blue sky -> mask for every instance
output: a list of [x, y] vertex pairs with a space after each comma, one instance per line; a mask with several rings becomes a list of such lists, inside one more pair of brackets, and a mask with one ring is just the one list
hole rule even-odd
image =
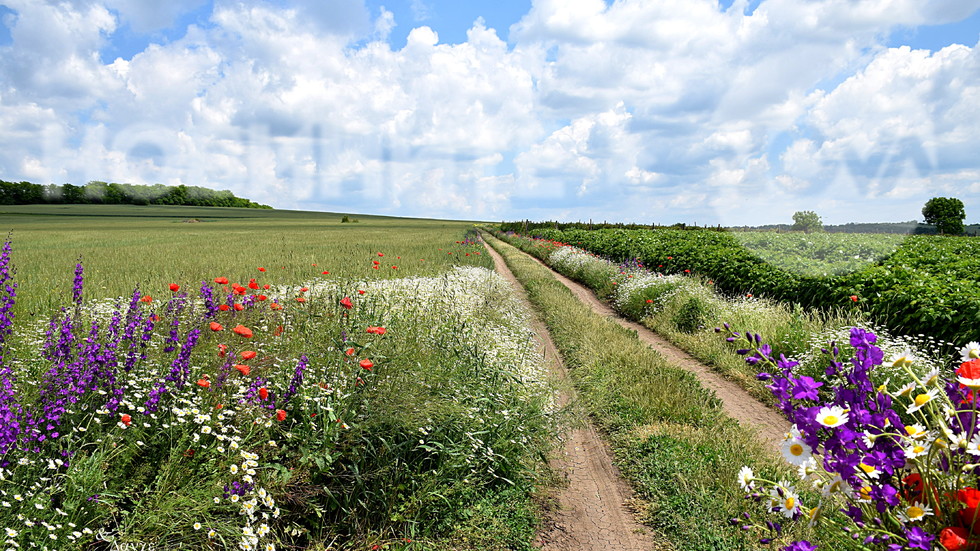
[[131, 0], [76, 0], [54, 3], [25, 0], [0, 0], [0, 179], [82, 184], [89, 180], [200, 185], [227, 190], [281, 208], [490, 220], [533, 218], [746, 225], [788, 222], [796, 210], [816, 210], [827, 223], [919, 220], [923, 203], [937, 194], [962, 198], [970, 221], [980, 221], [980, 162], [974, 147], [980, 128], [980, 0], [722, 0], [609, 1], [553, 0], [478, 2], [435, 0], [173, 0], [164, 4]]

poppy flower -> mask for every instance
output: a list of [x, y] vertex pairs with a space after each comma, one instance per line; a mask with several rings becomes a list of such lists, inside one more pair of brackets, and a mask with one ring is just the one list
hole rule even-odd
[[158, 315], [154, 313], [149, 316], [150, 321], [155, 322], [159, 320], [159, 316], [156, 316]]
[[331, 273], [328, 271], [324, 271], [323, 270], [322, 275], [328, 275]]
[[852, 295], [849, 297], [851, 301], [856, 303], [859, 300], [857, 295]]
[[218, 410], [222, 409], [223, 405], [223, 404], [218, 403], [215, 407], [216, 410]]
[[238, 371], [243, 375], [247, 377], [250, 373], [250, 367], [247, 365], [242, 364], [238, 364], [233, 367]]
[[211, 384], [209, 380], [205, 378], [202, 378], [197, 381], [198, 385], [204, 388], [209, 388]]
[[366, 370], [371, 371], [371, 369], [374, 365], [372, 361], [369, 359], [364, 359], [359, 362], [360, 367], [361, 367]]
[[383, 257], [384, 255], [383, 253], [379, 252], [377, 254], [379, 257]]
[[283, 410], [280, 409], [276, 410], [276, 417], [277, 421], [281, 421], [280, 422], [285, 420], [287, 416], [287, 413]]
[[240, 357], [244, 360], [250, 360], [256, 357], [257, 353], [254, 351], [244, 351], [240, 353]]
[[689, 269], [685, 269], [684, 272], [686, 273], [690, 273], [690, 270]]
[[145, 295], [139, 299], [142, 302], [147, 303], [151, 303], [153, 299], [152, 298], [150, 295]]
[[182, 455], [186, 457], [192, 457], [196, 454], [194, 449], [187, 449], [186, 451], [182, 452]]
[[175, 283], [171, 283], [169, 286], [169, 289], [173, 292], [178, 292], [181, 286]]
[[250, 279], [249, 283], [248, 284], [248, 288], [255, 290], [259, 289], [259, 285], [257, 283], [255, 279]]
[[345, 352], [346, 355], [349, 356], [353, 356], [355, 353], [355, 349], [353, 348], [348, 348]]
[[363, 295], [367, 292], [364, 290], [357, 290], [358, 294]]
[[241, 286], [234, 288], [234, 293], [238, 295], [245, 295], [247, 291], [248, 290], [244, 287]]
[[244, 306], [242, 304], [238, 303], [237, 303], [233, 305], [234, 310], [236, 311], [240, 311], [244, 310]]
[[646, 303], [653, 303], [653, 300], [651, 299], [646, 299]]
[[382, 327], [369, 326], [366, 330], [367, 333], [370, 334], [384, 335], [386, 332], [386, 328]]
[[349, 297], [344, 297], [340, 302], [341, 305], [346, 309], [350, 309], [354, 306], [353, 305]]
[[282, 309], [282, 305], [278, 303], [273, 303], [269, 305], [272, 310], [280, 310]]
[[269, 290], [271, 288], [270, 284], [266, 284], [261, 287], [265, 290]]
[[244, 338], [252, 338], [253, 334], [252, 330], [248, 328], [243, 325], [239, 325], [233, 328], [233, 332]]
[[399, 268], [398, 267], [393, 265], [392, 267], [391, 265], [391, 269], [395, 270]]
[[214, 282], [218, 284], [225, 285], [229, 283], [229, 282], [228, 278], [224, 277], [218, 277], [214, 279]]
[[258, 270], [258, 271], [263, 272], [267, 271], [265, 270], [267, 269], [263, 267], [259, 267]]
[[229, 305], [225, 304], [222, 304], [218, 306], [218, 309], [221, 311], [227, 311], [230, 309]]
[[219, 344], [218, 347], [219, 352], [218, 353], [219, 357], [225, 357], [228, 349], [228, 346], [225, 344]]
[[267, 388], [265, 387], [261, 387], [258, 391], [258, 392], [260, 399], [265, 400], [267, 399], [269, 394]]
[[210, 330], [217, 332], [218, 331], [222, 331], [224, 327], [220, 324], [216, 322], [210, 322], [209, 326]]
[[127, 427], [131, 425], [132, 419], [130, 415], [128, 414], [121, 414], [120, 421]]
[[256, 298], [259, 301], [263, 301], [267, 300], [268, 297], [264, 295], [257, 295]]
[[377, 270], [380, 268], [378, 267], [380, 266], [376, 265], [372, 267], [374, 268], [373, 269]]
[[295, 300], [300, 303], [304, 303], [306, 302], [306, 298], [304, 297], [296, 297], [296, 299]]
[[375, 265], [379, 265], [380, 263], [379, 261], [375, 260], [371, 262]]
[[968, 541], [969, 533], [965, 528], [958, 526], [943, 528], [939, 535], [939, 541], [946, 550], [951, 551], [959, 551], [968, 549]]
[[281, 325], [279, 325], [275, 331], [274, 334], [274, 336], [279, 336], [283, 333], [284, 329], [285, 328]]

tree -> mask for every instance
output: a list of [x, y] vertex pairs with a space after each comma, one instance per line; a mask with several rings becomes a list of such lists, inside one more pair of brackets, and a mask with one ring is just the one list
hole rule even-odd
[[926, 224], [935, 225], [940, 234], [953, 235], [958, 235], [962, 234], [964, 230], [965, 208], [963, 202], [957, 198], [935, 197], [928, 201], [922, 209], [922, 213], [925, 219]]
[[814, 211], [799, 211], [793, 214], [794, 226], [791, 228], [796, 231], [803, 231], [806, 233], [818, 232], [823, 231], [823, 227], [821, 219]]

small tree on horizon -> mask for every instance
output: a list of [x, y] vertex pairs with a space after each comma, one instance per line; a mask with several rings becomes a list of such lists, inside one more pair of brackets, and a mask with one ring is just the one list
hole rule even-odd
[[949, 235], [961, 235], [964, 231], [965, 208], [963, 202], [957, 198], [935, 197], [927, 201], [922, 211], [926, 224], [935, 225], [940, 234]]
[[823, 227], [821, 219], [814, 211], [799, 211], [793, 214], [794, 223], [791, 230], [798, 231], [802, 231], [806, 233], [820, 232], [823, 231]]

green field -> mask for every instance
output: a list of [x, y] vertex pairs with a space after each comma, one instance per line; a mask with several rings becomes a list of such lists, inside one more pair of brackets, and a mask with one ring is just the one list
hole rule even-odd
[[[18, 313], [41, 315], [63, 304], [76, 261], [80, 258], [86, 270], [86, 298], [129, 296], [135, 287], [152, 296], [167, 294], [170, 282], [186, 288], [199, 287], [201, 282], [221, 275], [243, 284], [258, 274], [257, 267], [265, 267], [264, 280], [272, 284], [296, 284], [318, 278], [349, 279], [439, 274], [454, 265], [491, 265], [485, 257], [473, 255], [456, 243], [473, 223], [352, 215], [359, 223], [341, 223], [342, 214], [273, 210], [193, 207], [102, 205], [8, 205], [0, 207], [0, 230], [8, 232], [15, 252], [13, 260], [18, 284]], [[372, 260], [384, 261], [374, 270]]]

